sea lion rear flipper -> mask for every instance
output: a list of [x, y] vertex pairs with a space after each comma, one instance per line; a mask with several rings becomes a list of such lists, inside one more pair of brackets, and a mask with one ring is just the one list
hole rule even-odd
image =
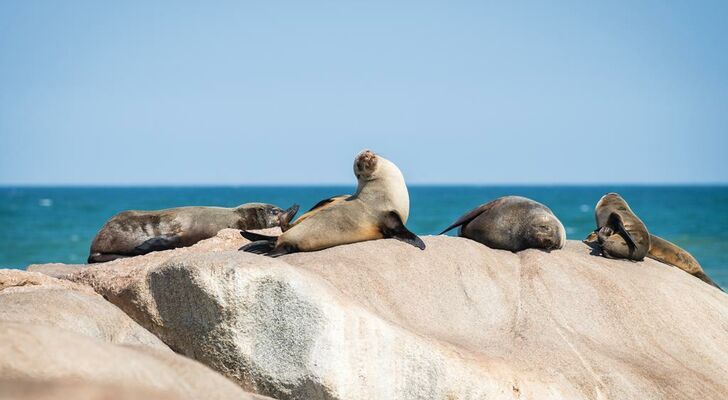
[[462, 216], [439, 234], [441, 235], [451, 230], [456, 227], [466, 224], [474, 219], [484, 212], [491, 208], [499, 202], [496, 200], [480, 206], [472, 210], [466, 214]]
[[278, 237], [274, 236], [264, 235], [244, 230], [240, 231], [240, 233], [244, 238], [252, 242], [261, 241], [267, 241], [275, 243]]
[[161, 236], [150, 238], [134, 248], [134, 255], [139, 255], [146, 254], [151, 252], [171, 249], [179, 247], [181, 237], [174, 235], [171, 236]]
[[385, 238], [394, 238], [410, 244], [422, 250], [425, 250], [425, 244], [418, 236], [407, 229], [404, 225], [399, 215], [395, 211], [390, 211], [385, 217], [380, 227], [380, 231]]
[[257, 241], [253, 241], [241, 247], [241, 248], [238, 250], [255, 254], [267, 254], [273, 250], [275, 246], [275, 242], [267, 240], [259, 240]]
[[635, 241], [631, 235], [626, 229], [622, 217], [618, 213], [612, 212], [608, 218], [607, 224], [611, 227], [623, 237], [628, 244], [631, 249], [636, 249], [637, 246]]

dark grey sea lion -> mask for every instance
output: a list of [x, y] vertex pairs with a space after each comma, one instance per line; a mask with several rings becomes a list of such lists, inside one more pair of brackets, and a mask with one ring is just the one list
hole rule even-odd
[[604, 257], [611, 258], [627, 259], [637, 261], [643, 260], [650, 248], [650, 234], [645, 225], [634, 213], [623, 198], [618, 193], [608, 193], [599, 200], [595, 208], [595, 216], [597, 229], [585, 239], [585, 242], [601, 252]]
[[118, 258], [135, 256], [162, 250], [190, 246], [201, 240], [215, 236], [219, 231], [226, 228], [243, 229], [261, 229], [278, 226], [289, 221], [298, 210], [297, 204], [286, 211], [273, 205], [260, 203], [248, 203], [235, 208], [193, 206], [151, 211], [125, 211], [115, 215], [105, 223], [92, 242], [88, 263], [111, 261]]
[[566, 241], [565, 229], [561, 223], [548, 207], [530, 199], [518, 196], [505, 196], [497, 199], [478, 207], [461, 217], [441, 233], [442, 234], [460, 225], [459, 235], [479, 242], [491, 248], [509, 250], [515, 252], [530, 248], [534, 248], [548, 250], [561, 249]]
[[323, 200], [293, 223], [285, 226], [284, 232], [279, 236], [266, 236], [244, 231], [240, 234], [253, 242], [242, 247], [243, 251], [275, 257], [294, 252], [316, 251], [339, 245], [386, 238], [395, 238], [424, 250], [426, 245], [418, 236], [408, 230], [405, 226], [409, 213], [409, 196], [403, 175], [394, 163], [368, 150], [364, 150], [355, 157], [354, 171], [358, 181], [357, 192], [351, 196], [343, 195]]

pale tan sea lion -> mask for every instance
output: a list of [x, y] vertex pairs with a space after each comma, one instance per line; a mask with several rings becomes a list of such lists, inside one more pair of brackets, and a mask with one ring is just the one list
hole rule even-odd
[[566, 241], [565, 229], [562, 224], [549, 208], [540, 203], [524, 197], [516, 196], [505, 196], [482, 205], [467, 213], [443, 231], [442, 234], [460, 225], [459, 235], [479, 242], [491, 248], [509, 250], [515, 252], [530, 248], [549, 250], [561, 249]]
[[586, 243], [599, 250], [604, 257], [611, 258], [627, 259], [637, 261], [643, 260], [650, 248], [650, 235], [645, 225], [634, 213], [623, 198], [618, 193], [608, 193], [601, 198], [595, 208], [595, 216], [597, 229], [585, 239]]
[[260, 203], [248, 203], [235, 208], [211, 207], [183, 207], [152, 211], [125, 211], [115, 215], [105, 223], [92, 242], [88, 262], [92, 263], [109, 261], [119, 258], [135, 256], [157, 251], [189, 246], [201, 240], [215, 236], [219, 231], [226, 228], [247, 229], [262, 229], [276, 226], [292, 218], [299, 207], [295, 205], [286, 211], [273, 205]]
[[408, 230], [405, 226], [409, 213], [409, 197], [404, 178], [394, 163], [365, 149], [355, 158], [354, 172], [358, 180], [357, 192], [350, 196], [340, 196], [322, 201], [310, 211], [288, 227], [280, 236], [266, 236], [244, 231], [240, 233], [253, 242], [240, 249], [244, 251], [272, 256], [278, 256], [294, 252], [316, 251], [338, 245], [385, 238], [396, 238], [424, 250], [425, 245], [420, 238]]

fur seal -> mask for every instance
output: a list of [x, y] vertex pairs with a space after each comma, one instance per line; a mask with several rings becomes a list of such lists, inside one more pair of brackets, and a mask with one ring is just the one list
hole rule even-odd
[[279, 236], [265, 236], [241, 230], [241, 235], [253, 242], [242, 247], [243, 251], [275, 257], [289, 253], [322, 250], [333, 246], [383, 238], [395, 238], [422, 249], [426, 248], [424, 242], [416, 235], [408, 230], [405, 226], [409, 213], [409, 196], [403, 175], [394, 163], [368, 150], [364, 150], [355, 157], [354, 172], [359, 183], [355, 194], [348, 196], [337, 196], [320, 202], [291, 225], [284, 227], [285, 231]]
[[648, 252], [647, 257], [651, 258], [669, 265], [674, 266], [723, 291], [724, 291], [720, 286], [707, 276], [698, 262], [689, 252], [666, 240], [655, 235], [650, 234], [650, 248]]
[[527, 198], [516, 196], [505, 196], [497, 199], [476, 208], [461, 217], [441, 233], [442, 234], [460, 225], [459, 235], [479, 242], [491, 248], [509, 250], [515, 252], [530, 248], [535, 248], [547, 250], [561, 249], [566, 241], [565, 229], [562, 224], [549, 208], [542, 204]]
[[595, 216], [597, 229], [586, 238], [584, 242], [599, 250], [604, 257], [611, 258], [627, 259], [637, 261], [643, 260], [650, 248], [650, 235], [645, 225], [634, 213], [623, 198], [618, 193], [607, 193], [598, 202], [595, 208]]
[[126, 211], [116, 214], [105, 223], [92, 242], [88, 263], [105, 262], [119, 258], [135, 256], [157, 251], [189, 246], [201, 240], [215, 236], [220, 230], [226, 228], [249, 229], [260, 229], [277, 226], [282, 222], [292, 218], [298, 208], [297, 204], [286, 211], [273, 205], [260, 203], [248, 203], [235, 208], [211, 207], [183, 207], [152, 211]]
[[597, 229], [588, 236], [584, 241], [593, 247], [600, 249], [603, 255], [610, 258], [624, 258], [639, 261], [647, 257], [678, 268], [721, 290], [724, 290], [707, 276], [698, 262], [689, 252], [666, 240], [650, 233], [643, 222], [633, 213], [624, 199], [618, 193], [608, 193], [601, 198], [595, 209]]

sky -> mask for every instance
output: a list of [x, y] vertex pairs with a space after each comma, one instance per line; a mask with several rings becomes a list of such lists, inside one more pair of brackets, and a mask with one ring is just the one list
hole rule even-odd
[[302, 2], [254, 1], [217, 2], [0, 1], [0, 185], [200, 185], [353, 184], [352, 157], [366, 147], [397, 163], [410, 184], [471, 184], [728, 183], [728, 2], [625, 1], [583, 2], [463, 2], [320, 1]]

